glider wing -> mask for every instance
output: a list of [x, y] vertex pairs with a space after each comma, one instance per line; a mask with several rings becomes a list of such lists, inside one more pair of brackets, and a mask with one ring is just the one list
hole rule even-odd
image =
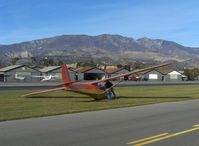
[[96, 84], [100, 82], [105, 82], [105, 81], [114, 79], [126, 76], [130, 76], [129, 75], [142, 72], [154, 69], [166, 66], [173, 64], [174, 63], [166, 63], [162, 64], [150, 67], [142, 69], [134, 70], [130, 72], [123, 74], [121, 74], [111, 77], [100, 80], [94, 81], [90, 84]]
[[39, 94], [44, 93], [52, 92], [55, 91], [64, 90], [67, 88], [63, 87], [59, 87], [61, 88], [47, 89], [48, 90], [35, 91], [24, 95], [21, 97], [26, 97]]

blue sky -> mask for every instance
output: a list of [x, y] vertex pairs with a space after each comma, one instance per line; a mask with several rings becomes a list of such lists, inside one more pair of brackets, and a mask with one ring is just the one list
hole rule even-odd
[[66, 34], [77, 34], [98, 35], [106, 33], [107, 34], [117, 34], [135, 38], [135, 39], [145, 37], [169, 40], [174, 41], [183, 45], [188, 46], [199, 47], [199, 0], [122, 0], [0, 0], [0, 44], [8, 44], [15, 43], [54, 36]]

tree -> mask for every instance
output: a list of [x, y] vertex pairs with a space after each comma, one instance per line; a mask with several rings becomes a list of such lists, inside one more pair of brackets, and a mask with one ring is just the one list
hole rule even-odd
[[1, 57], [0, 59], [0, 67], [6, 66], [5, 65], [4, 61]]
[[54, 64], [54, 60], [53, 59], [49, 59], [48, 62], [49, 65], [53, 66]]
[[32, 64], [36, 64], [37, 62], [37, 61], [36, 57], [31, 57], [31, 60]]
[[47, 58], [49, 57], [44, 57], [42, 61], [44, 66], [47, 66], [52, 65], [50, 66], [54, 65], [54, 60], [52, 59]]
[[194, 79], [198, 78], [199, 74], [199, 69], [195, 68], [193, 69], [186, 69], [185, 68], [184, 73], [188, 78], [188, 80], [196, 80]]
[[122, 68], [123, 67], [122, 64], [118, 64], [116, 65], [118, 68]]
[[90, 60], [90, 64], [93, 66], [95, 66], [94, 59], [92, 57]]
[[144, 64], [142, 62], [136, 61], [135, 63], [134, 61], [133, 68], [134, 69], [140, 69], [144, 67]]
[[19, 59], [19, 57], [15, 57], [11, 58], [11, 63], [12, 65], [16, 65], [16, 64]]
[[48, 66], [49, 65], [48, 60], [48, 58], [46, 57], [44, 58], [43, 59], [43, 64], [44, 66]]
[[131, 65], [127, 64], [128, 65], [124, 65], [124, 68], [130, 71], [131, 69]]
[[60, 65], [64, 64], [65, 63], [61, 60], [59, 60], [57, 64]]

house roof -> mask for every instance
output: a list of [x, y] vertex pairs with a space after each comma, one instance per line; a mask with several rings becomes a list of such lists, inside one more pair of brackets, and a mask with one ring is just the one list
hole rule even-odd
[[43, 67], [45, 68], [38, 70], [41, 72], [46, 73], [54, 70], [59, 69], [62, 67], [60, 66], [50, 66], [46, 67]]
[[79, 73], [83, 73], [90, 70], [94, 69], [96, 67], [85, 66], [87, 67], [81, 67], [76, 69], [75, 72]]
[[165, 68], [160, 68], [156, 69], [150, 70], [143, 72], [141, 72], [141, 74], [145, 74], [151, 72], [152, 71], [156, 71], [162, 74], [162, 75], [166, 75], [169, 74], [169, 75], [173, 74], [178, 75], [182, 75], [182, 73], [171, 69]]
[[0, 69], [0, 72], [5, 72], [18, 68], [25, 66], [26, 65], [10, 65], [12, 66], [8, 66]]
[[125, 70], [127, 69], [124, 68], [110, 68], [103, 70], [107, 73], [111, 74], [115, 73], [124, 69]]
[[172, 72], [167, 73], [170, 75], [183, 75], [181, 73], [176, 71], [172, 71]]
[[0, 69], [5, 67], [6, 66], [1, 66], [0, 64]]
[[166, 75], [170, 72], [172, 72], [172, 70], [170, 69], [160, 68], [155, 70], [164, 75]]
[[76, 69], [72, 67], [68, 67], [68, 70], [75, 72], [77, 72], [74, 70]]
[[162, 74], [162, 75], [166, 75], [174, 70], [170, 69], [172, 68], [162, 67], [160, 68], [155, 69], [144, 71], [145, 72], [140, 72], [140, 74], [144, 74], [148, 73], [152, 71], [156, 71]]

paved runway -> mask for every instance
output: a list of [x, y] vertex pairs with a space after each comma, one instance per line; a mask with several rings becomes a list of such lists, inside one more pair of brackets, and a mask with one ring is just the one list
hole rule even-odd
[[[0, 90], [31, 90], [46, 89], [50, 86], [55, 86], [61, 84], [63, 84], [63, 82], [0, 82]], [[124, 81], [117, 85], [122, 87], [127, 86], [155, 86], [160, 85], [164, 86], [177, 85], [199, 85], [199, 81], [184, 81], [166, 82], [144, 81]], [[112, 83], [118, 83], [116, 81]]]
[[5, 146], [26, 146], [24, 145], [33, 146], [126, 146], [130, 145], [139, 146], [145, 145], [154, 146], [198, 146], [199, 144], [198, 138], [199, 132], [199, 100], [190, 100], [192, 101], [187, 101], [167, 103], [162, 103], [158, 104], [134, 107], [99, 111], [64, 115], [48, 117], [4, 122], [0, 122], [0, 145]]

